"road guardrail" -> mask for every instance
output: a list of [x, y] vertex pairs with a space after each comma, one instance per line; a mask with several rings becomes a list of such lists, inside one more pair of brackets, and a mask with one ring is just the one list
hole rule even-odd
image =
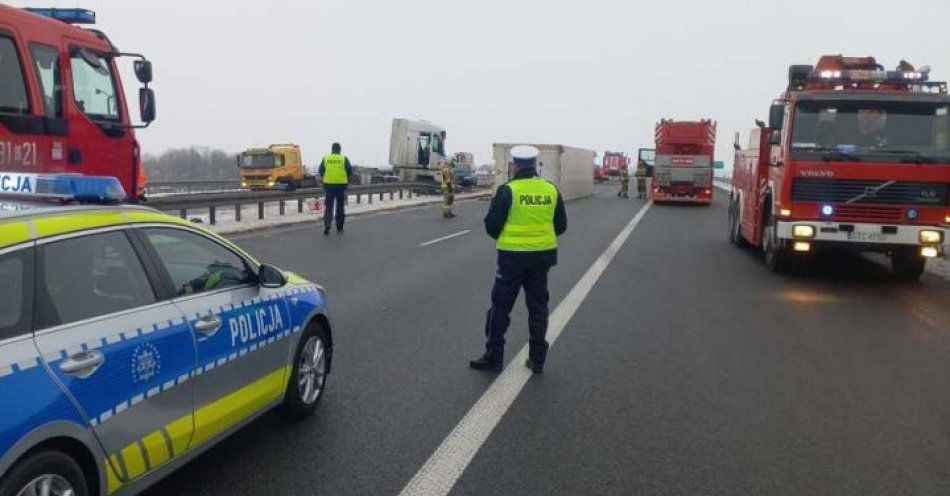
[[[167, 212], [177, 212], [181, 218], [187, 219], [189, 210], [207, 210], [209, 215], [209, 224], [215, 225], [219, 208], [233, 208], [235, 221], [241, 221], [244, 206], [257, 204], [257, 219], [264, 219], [266, 203], [279, 203], [279, 215], [286, 215], [286, 202], [296, 202], [296, 211], [302, 214], [306, 200], [322, 197], [325, 193], [322, 187], [314, 188], [298, 189], [294, 191], [276, 190], [236, 191], [210, 193], [175, 194], [146, 199], [145, 205]], [[356, 185], [348, 187], [347, 204], [350, 196], [356, 196], [356, 203], [362, 203], [364, 196], [368, 204], [372, 204], [377, 194], [381, 202], [388, 193], [390, 200], [407, 198], [411, 198], [415, 195], [437, 194], [441, 191], [438, 185], [427, 183], [388, 183], [384, 184]]]

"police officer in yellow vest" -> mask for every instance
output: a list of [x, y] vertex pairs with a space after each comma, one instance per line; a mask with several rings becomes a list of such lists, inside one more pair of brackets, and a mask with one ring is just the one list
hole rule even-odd
[[548, 324], [548, 272], [557, 262], [557, 238], [567, 230], [567, 218], [563, 200], [555, 185], [537, 176], [536, 163], [539, 152], [535, 147], [522, 145], [513, 148], [511, 152], [516, 172], [512, 180], [498, 189], [484, 221], [487, 233], [497, 241], [497, 271], [491, 297], [492, 306], [488, 313], [485, 330], [487, 341], [484, 355], [470, 362], [470, 367], [479, 370], [499, 371], [503, 369], [505, 337], [510, 321], [510, 314], [521, 287], [525, 290], [530, 337], [529, 342], [529, 357], [525, 364], [535, 375], [542, 372], [548, 348], [545, 337]]
[[338, 233], [342, 233], [344, 228], [346, 191], [348, 185], [353, 174], [353, 169], [348, 159], [342, 153], [342, 146], [338, 143], [333, 143], [330, 154], [325, 156], [319, 167], [319, 173], [322, 179], [325, 195], [324, 234], [328, 236], [334, 216], [334, 209], [336, 214], [336, 228]]

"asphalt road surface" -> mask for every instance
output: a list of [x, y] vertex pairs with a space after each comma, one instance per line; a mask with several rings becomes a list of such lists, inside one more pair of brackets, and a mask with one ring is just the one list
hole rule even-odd
[[[451, 489], [451, 495], [679, 495], [839, 495], [949, 494], [950, 482], [950, 284], [929, 275], [915, 285], [894, 280], [883, 267], [855, 256], [826, 256], [804, 275], [776, 275], [766, 270], [758, 254], [726, 243], [724, 197], [712, 207], [651, 206], [587, 295], [552, 348], [544, 375], [530, 379]], [[148, 495], [397, 495], [489, 387], [496, 376], [468, 370], [466, 361], [482, 353], [484, 319], [493, 278], [494, 250], [480, 223], [488, 203], [474, 200], [457, 204], [458, 219], [444, 221], [437, 206], [351, 219], [345, 234], [324, 237], [314, 224], [282, 228], [234, 237], [261, 258], [327, 286], [335, 327], [336, 355], [326, 394], [315, 417], [290, 425], [274, 413], [264, 416], [151, 489]], [[568, 204], [569, 232], [560, 241], [560, 261], [550, 278], [553, 311], [645, 203], [615, 198], [616, 185], [598, 186], [596, 196]], [[509, 334], [509, 360], [526, 342], [526, 314], [520, 301]]]

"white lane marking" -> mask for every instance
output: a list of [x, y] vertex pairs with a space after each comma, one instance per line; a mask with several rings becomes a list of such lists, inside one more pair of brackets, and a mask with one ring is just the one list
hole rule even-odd
[[[401, 492], [399, 496], [445, 496], [451, 491], [458, 479], [517, 397], [531, 376], [531, 372], [523, 364], [528, 354], [528, 348], [526, 344], [434, 452]], [[547, 338], [552, 346], [609, 264], [647, 212], [652, 203], [647, 203], [636, 214], [575, 285], [550, 316]]]
[[432, 240], [422, 243], [418, 246], [423, 247], [428, 246], [436, 243], [450, 239], [467, 234], [472, 230], [465, 230], [445, 236]]

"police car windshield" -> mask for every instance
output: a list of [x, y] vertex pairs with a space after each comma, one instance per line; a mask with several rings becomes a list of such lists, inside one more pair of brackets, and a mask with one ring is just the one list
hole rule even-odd
[[924, 164], [950, 164], [950, 104], [943, 102], [875, 101], [837, 101], [806, 101], [798, 103], [794, 115], [792, 131], [792, 154], [795, 158], [809, 160], [844, 161], [863, 163], [898, 162]]
[[243, 154], [240, 161], [240, 166], [243, 168], [271, 168], [283, 166], [283, 155], [268, 153], [264, 153], [262, 154]]

